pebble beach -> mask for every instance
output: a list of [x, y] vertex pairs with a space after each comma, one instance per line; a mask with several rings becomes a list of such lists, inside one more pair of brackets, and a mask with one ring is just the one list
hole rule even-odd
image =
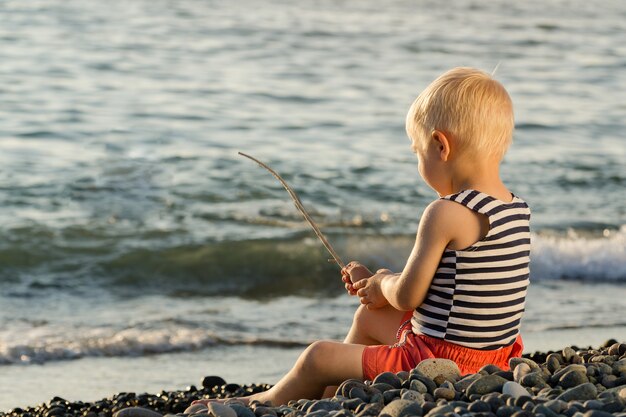
[[[268, 384], [239, 385], [227, 382], [219, 376], [206, 376], [199, 386], [189, 386], [185, 390], [150, 394], [122, 393], [94, 402], [71, 402], [59, 397], [52, 398], [49, 402], [33, 407], [19, 408], [0, 413], [0, 417], [68, 417], [72, 416], [93, 417], [283, 417], [421, 417], [626, 417], [626, 344], [611, 339], [598, 348], [567, 347], [557, 352], [537, 352], [509, 360], [510, 370], [503, 370], [494, 365], [486, 365], [475, 374], [461, 375], [456, 365], [451, 361], [443, 359], [430, 359], [422, 362], [409, 372], [382, 373], [372, 381], [346, 380], [338, 388], [334, 397], [320, 400], [301, 399], [282, 405], [264, 404], [254, 401], [247, 406], [234, 398], [261, 392], [270, 388]], [[192, 401], [208, 398], [231, 399], [222, 404], [213, 403], [192, 405]]]
[[[514, 102], [516, 123], [513, 143], [502, 165], [502, 179], [532, 210], [531, 284], [521, 329], [527, 352], [561, 352], [565, 346], [599, 347], [608, 339], [626, 340], [626, 213], [620, 194], [626, 184], [624, 133], [626, 129], [626, 50], [622, 41], [626, 8], [624, 0], [586, 1], [505, 0], [448, 2], [407, 0], [342, 2], [330, 1], [241, 0], [236, 2], [148, 0], [89, 2], [81, 0], [6, 0], [0, 2], [0, 324], [0, 413], [19, 415], [111, 417], [122, 408], [143, 407], [163, 415], [184, 413], [192, 398], [265, 389], [287, 371], [303, 348], [316, 340], [344, 340], [359, 300], [346, 296], [338, 271], [277, 180], [237, 152], [249, 153], [273, 168], [288, 182], [344, 261], [358, 260], [372, 269], [401, 270], [409, 256], [422, 212], [437, 196], [420, 178], [404, 127], [406, 112], [416, 95], [441, 73], [455, 66], [472, 66], [491, 73], [506, 86]], [[621, 384], [623, 375], [584, 358], [581, 364], [564, 357], [559, 367], [585, 365], [587, 379], [596, 386], [597, 398]], [[452, 402], [465, 401], [456, 378], [438, 392], [422, 391], [421, 414], [455, 392]], [[393, 394], [362, 387], [369, 414], [380, 413]], [[362, 413], [349, 394], [331, 403], [353, 414]], [[302, 404], [274, 410], [277, 415], [306, 413], [309, 407]], [[549, 376], [533, 372], [554, 390], [566, 390]], [[611, 411], [594, 403], [577, 411]], [[547, 396], [533, 392], [533, 410]], [[218, 375], [232, 385], [209, 379], [201, 384], [205, 375]], [[399, 389], [412, 390], [405, 374]]]

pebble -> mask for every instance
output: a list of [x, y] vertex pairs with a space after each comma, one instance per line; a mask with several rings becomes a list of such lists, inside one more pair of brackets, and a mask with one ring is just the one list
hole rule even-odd
[[513, 398], [519, 398], [525, 396], [531, 397], [531, 395], [523, 386], [515, 382], [511, 381], [504, 382], [502, 389], [502, 393], [510, 396]]
[[390, 372], [385, 372], [380, 374], [375, 378], [373, 382], [374, 384], [383, 383], [397, 389], [401, 388], [402, 382], [400, 378], [394, 373]]
[[531, 369], [529, 365], [524, 363], [521, 363], [517, 365], [513, 371], [514, 382], [515, 381], [519, 383], [523, 377], [531, 372]]
[[117, 411], [114, 415], [114, 417], [162, 417], [162, 414], [152, 410], [146, 408], [140, 407], [130, 407]]
[[218, 403], [212, 402], [207, 405], [210, 416], [211, 415], [214, 417], [237, 417], [237, 413], [230, 406]]
[[452, 381], [456, 381], [461, 377], [461, 373], [457, 364], [451, 360], [445, 359], [427, 359], [417, 364], [416, 369], [423, 375], [432, 380], [439, 376], [442, 376], [446, 379]]
[[454, 389], [444, 388], [440, 387], [440, 388], [435, 389], [434, 394], [435, 399], [444, 399], [450, 401], [454, 400], [456, 395], [456, 391]]
[[203, 404], [195, 404], [190, 406], [183, 412], [186, 414], [194, 414], [207, 411], [208, 409], [207, 405]]
[[[299, 400], [275, 407], [257, 402], [248, 407], [233, 397], [248, 395], [264, 391], [272, 386], [265, 384], [244, 386], [236, 384], [228, 384], [220, 377], [207, 375], [199, 386], [189, 386], [185, 390], [150, 394], [121, 393], [95, 402], [71, 402], [59, 397], [37, 407], [16, 408], [4, 413], [0, 411], [0, 417], [162, 417], [291, 417], [548, 417], [626, 417], [626, 344], [611, 341], [598, 349], [565, 348], [562, 352], [535, 353], [510, 361], [511, 371], [505, 371], [493, 365], [484, 365], [478, 373], [462, 377], [457, 370], [443, 371], [448, 364], [440, 358], [426, 363], [409, 372], [383, 373], [367, 383], [359, 380], [348, 380], [339, 385], [334, 398], [319, 400]], [[201, 398], [226, 398], [227, 404], [210, 403], [208, 407], [201, 405], [190, 406], [191, 402]]]
[[589, 380], [586, 375], [586, 372], [575, 370], [570, 370], [561, 376], [558, 384], [562, 387], [566, 389], [570, 388], [589, 382]]
[[393, 401], [383, 408], [380, 413], [381, 417], [387, 416], [392, 417], [405, 417], [417, 415], [422, 415], [423, 410], [419, 404], [413, 401], [401, 399]]
[[503, 385], [508, 381], [500, 376], [494, 375], [487, 375], [475, 381], [467, 388], [466, 393], [468, 397], [474, 394], [483, 395], [492, 392], [501, 392]]
[[557, 399], [568, 402], [574, 400], [583, 401], [596, 398], [598, 393], [597, 389], [595, 385], [591, 383], [586, 383], [569, 389], [561, 394]]

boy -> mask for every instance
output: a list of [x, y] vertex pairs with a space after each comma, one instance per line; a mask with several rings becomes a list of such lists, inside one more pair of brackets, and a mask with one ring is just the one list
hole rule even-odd
[[426, 358], [439, 357], [454, 360], [464, 373], [475, 372], [485, 364], [492, 363], [507, 369], [509, 357], [521, 355], [522, 347], [519, 330], [529, 276], [528, 271], [530, 243], [528, 205], [508, 191], [499, 176], [499, 165], [511, 141], [514, 124], [512, 103], [504, 87], [485, 73], [471, 68], [455, 68], [438, 77], [415, 101], [407, 114], [406, 126], [421, 178], [441, 196], [426, 208], [420, 221], [414, 248], [401, 274], [379, 269], [375, 275], [357, 262], [350, 262], [341, 272], [348, 293], [359, 297], [361, 305], [355, 314], [352, 326], [344, 342], [318, 341], [307, 348], [290, 371], [271, 390], [242, 399], [284, 404], [293, 399], [322, 397], [326, 389], [350, 378], [372, 379], [380, 372], [409, 370]]

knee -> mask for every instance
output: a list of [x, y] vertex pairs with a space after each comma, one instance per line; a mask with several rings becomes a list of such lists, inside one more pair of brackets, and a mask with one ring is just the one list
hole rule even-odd
[[360, 304], [354, 314], [353, 321], [353, 325], [361, 329], [365, 328], [368, 324], [371, 311], [367, 309], [365, 305]]
[[315, 370], [320, 370], [328, 360], [330, 354], [331, 355], [332, 346], [333, 342], [325, 341], [316, 341], [309, 346], [303, 353], [300, 358], [300, 366], [302, 370], [312, 375]]

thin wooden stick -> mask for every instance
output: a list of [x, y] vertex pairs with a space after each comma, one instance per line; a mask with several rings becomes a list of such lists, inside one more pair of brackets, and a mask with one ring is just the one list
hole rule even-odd
[[301, 202], [299, 198], [289, 185], [284, 181], [282, 177], [271, 168], [257, 159], [249, 155], [239, 151], [238, 154], [252, 160], [267, 170], [280, 181], [291, 197], [296, 207], [304, 217], [305, 219], [313, 229], [315, 233], [325, 247], [331, 255], [333, 259], [342, 269], [346, 266], [341, 260], [335, 251], [321, 231], [307, 212]]

